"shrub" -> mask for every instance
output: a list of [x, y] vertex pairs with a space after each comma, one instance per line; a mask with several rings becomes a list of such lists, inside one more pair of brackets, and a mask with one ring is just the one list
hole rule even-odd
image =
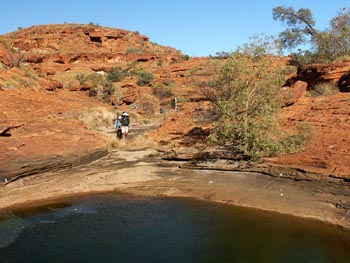
[[82, 85], [88, 80], [88, 75], [81, 74], [77, 74], [76, 77], [76, 78], [79, 82], [81, 86]]
[[106, 81], [104, 77], [102, 75], [96, 74], [89, 74], [87, 78], [85, 83], [88, 83], [90, 87], [90, 95], [93, 96], [98, 96], [102, 92]]
[[337, 62], [350, 62], [350, 55], [346, 54], [348, 55], [344, 55], [340, 57], [339, 57], [334, 61]]
[[213, 100], [216, 113], [218, 113], [218, 119], [213, 128], [210, 137], [211, 141], [220, 145], [230, 146], [236, 153], [240, 153], [253, 160], [257, 160], [265, 156], [270, 156], [285, 152], [282, 141], [286, 144], [295, 144], [294, 149], [301, 140], [296, 140], [295, 136], [288, 139], [283, 139], [283, 133], [278, 124], [277, 120], [281, 105], [276, 94], [285, 81], [285, 76], [282, 69], [277, 68], [271, 69], [272, 62], [270, 57], [262, 55], [258, 57], [249, 54], [254, 53], [238, 53], [236, 52], [223, 67], [213, 82], [212, 88]]
[[98, 23], [90, 22], [89, 21], [88, 26], [93, 26], [100, 27], [100, 25]]
[[173, 96], [172, 89], [173, 88], [163, 85], [160, 84], [153, 87], [153, 94], [158, 98], [161, 100], [167, 98], [169, 98]]
[[292, 153], [303, 149], [306, 144], [311, 138], [312, 134], [312, 130], [313, 130], [311, 125], [307, 123], [301, 123], [297, 125], [297, 132], [294, 134], [287, 137], [283, 140], [281, 142], [281, 151], [279, 152], [286, 153]]
[[115, 89], [111, 82], [106, 82], [102, 89], [102, 98], [104, 102], [109, 103], [110, 103], [110, 98], [113, 93], [115, 90]]
[[148, 135], [138, 135], [134, 137], [134, 138], [126, 140], [120, 140], [115, 138], [115, 136], [110, 138], [109, 137], [109, 142], [108, 142], [111, 147], [121, 149], [134, 150], [141, 149], [154, 148], [157, 146], [157, 142], [152, 138], [147, 136]]
[[80, 81], [80, 85], [85, 84], [89, 87], [90, 87], [89, 92], [89, 96], [93, 97], [97, 97], [107, 103], [111, 102], [110, 101], [110, 95], [112, 95], [115, 90], [115, 88], [112, 83], [103, 76], [95, 73], [96, 74], [91, 74], [86, 76], [82, 74], [77, 74], [76, 79]]
[[82, 112], [72, 112], [67, 114], [66, 117], [69, 118], [73, 118], [78, 120], [84, 123], [85, 127], [91, 130], [97, 130], [102, 127], [109, 127], [113, 123], [113, 119], [115, 115], [114, 113], [105, 108], [99, 107], [92, 107], [94, 108], [90, 108], [86, 111]]
[[121, 67], [112, 67], [107, 73], [107, 80], [111, 82], [119, 82], [123, 80], [125, 76], [125, 71], [124, 73]]
[[309, 92], [312, 97], [325, 96], [329, 96], [337, 94], [339, 91], [339, 90], [336, 84], [332, 82], [321, 82], [323, 83], [319, 83], [313, 87], [311, 89]]
[[132, 54], [135, 53], [139, 53], [140, 51], [140, 49], [133, 47], [128, 47], [126, 50], [127, 55], [128, 53]]
[[141, 71], [138, 76], [138, 79], [137, 84], [140, 86], [144, 86], [149, 85], [154, 78], [153, 74], [149, 72]]
[[153, 114], [157, 111], [159, 110], [159, 100], [153, 96], [151, 95], [144, 95], [146, 96], [142, 96], [140, 99], [139, 105], [142, 111], [143, 111], [147, 114]]
[[180, 103], [184, 103], [189, 102], [189, 99], [185, 97], [181, 96], [180, 96], [178, 97], [177, 98], [177, 102]]
[[187, 61], [190, 59], [190, 56], [186, 54], [187, 55], [182, 55], [182, 60]]
[[23, 72], [25, 75], [25, 76], [29, 77], [34, 80], [38, 80], [39, 78], [36, 71], [26, 65], [20, 64], [20, 67]]
[[0, 69], [7, 69], [7, 66], [0, 61]]
[[309, 51], [298, 50], [296, 53], [291, 54], [291, 64], [295, 66], [300, 67], [310, 64], [323, 62], [317, 56], [317, 55]]

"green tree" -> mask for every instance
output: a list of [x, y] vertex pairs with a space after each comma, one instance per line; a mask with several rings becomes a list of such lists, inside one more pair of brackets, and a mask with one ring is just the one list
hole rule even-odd
[[350, 54], [350, 16], [349, 9], [345, 8], [339, 11], [337, 15], [330, 22], [329, 28], [323, 31], [315, 29], [316, 23], [310, 10], [308, 9], [302, 8], [297, 11], [295, 11], [293, 7], [278, 6], [273, 9], [273, 19], [278, 20], [284, 23], [287, 29], [279, 34], [279, 38], [284, 48], [294, 48], [307, 43], [311, 44], [311, 51], [307, 51], [299, 49], [296, 55], [296, 61], [301, 63], [330, 62], [340, 57], [345, 56]]
[[293, 7], [278, 6], [278, 7], [273, 8], [273, 20], [279, 20], [287, 25], [287, 29], [279, 34], [279, 36], [285, 48], [293, 48], [308, 41], [312, 41], [317, 38], [318, 32], [314, 27], [315, 25], [315, 21], [311, 12], [309, 9], [302, 8], [297, 11], [295, 11]]
[[284, 73], [280, 70], [275, 70], [269, 71], [272, 62], [268, 56], [262, 57], [256, 62], [256, 58], [246, 54], [236, 53], [229, 60], [217, 76], [213, 84], [214, 92], [214, 101], [215, 109], [218, 113], [219, 118], [215, 124], [210, 137], [213, 141], [219, 144], [231, 146], [237, 151], [253, 159], [258, 159], [263, 156], [272, 155], [279, 151], [279, 146], [278, 142], [280, 133], [280, 129], [277, 120], [277, 114], [281, 107], [278, 99], [277, 92], [283, 84], [285, 80]]
[[337, 16], [333, 18], [330, 22], [330, 26], [329, 30], [327, 30], [319, 34], [319, 36], [316, 40], [316, 45], [318, 49], [318, 56], [322, 58], [327, 61], [332, 61], [336, 59], [350, 54], [350, 14], [348, 9], [344, 9], [339, 12]]
[[[209, 138], [211, 141], [220, 145], [231, 147], [234, 153], [240, 153], [250, 159], [257, 160], [265, 156], [294, 152], [302, 148], [308, 141], [311, 137], [311, 127], [307, 124], [298, 125], [292, 134], [283, 131], [278, 124], [278, 119], [281, 106], [281, 102], [279, 92], [281, 87], [285, 82], [290, 67], [280, 66], [276, 62], [277, 57], [271, 54], [280, 51], [279, 43], [270, 38], [271, 41], [254, 41], [253, 44], [247, 44], [236, 50], [218, 72], [209, 86], [209, 97], [214, 106], [214, 115], [218, 117], [215, 122]], [[256, 43], [263, 43], [259, 45]]]

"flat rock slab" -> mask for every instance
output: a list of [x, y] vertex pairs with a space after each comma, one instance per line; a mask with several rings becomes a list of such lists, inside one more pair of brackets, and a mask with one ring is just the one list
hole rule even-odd
[[5, 163], [0, 163], [0, 181], [5, 184], [11, 182], [20, 178], [26, 177], [32, 175], [36, 175], [47, 172], [52, 171], [58, 171], [64, 169], [69, 168], [80, 165], [89, 163], [107, 155], [109, 151], [106, 149], [98, 149], [82, 154], [40, 156], [18, 159]]

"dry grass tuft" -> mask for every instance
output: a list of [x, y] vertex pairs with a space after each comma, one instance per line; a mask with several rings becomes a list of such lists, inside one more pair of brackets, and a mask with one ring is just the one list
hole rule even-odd
[[91, 130], [98, 130], [102, 127], [111, 127], [113, 124], [113, 120], [115, 116], [115, 114], [111, 111], [105, 108], [101, 107], [93, 107], [84, 112], [73, 112], [69, 113], [66, 117], [76, 119], [84, 123], [85, 127]]
[[321, 82], [323, 83], [319, 83], [310, 90], [309, 92], [312, 98], [313, 97], [325, 96], [324, 97], [335, 95], [339, 92], [339, 88], [337, 87], [336, 83], [330, 82]]
[[146, 135], [139, 135], [134, 138], [127, 137], [126, 139], [109, 138], [108, 141], [108, 145], [109, 145], [114, 148], [123, 149], [134, 150], [148, 148], [154, 148], [158, 145], [156, 141]]

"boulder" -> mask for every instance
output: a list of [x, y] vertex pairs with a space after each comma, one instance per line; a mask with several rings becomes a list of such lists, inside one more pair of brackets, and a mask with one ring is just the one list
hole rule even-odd
[[339, 91], [342, 92], [350, 92], [350, 71], [348, 71], [344, 73], [343, 74], [339, 80], [338, 80], [337, 84], [339, 88]]
[[292, 105], [305, 95], [308, 85], [309, 84], [303, 81], [298, 81], [294, 83], [292, 87], [283, 87], [281, 90], [281, 94], [283, 103], [283, 106], [288, 106]]

